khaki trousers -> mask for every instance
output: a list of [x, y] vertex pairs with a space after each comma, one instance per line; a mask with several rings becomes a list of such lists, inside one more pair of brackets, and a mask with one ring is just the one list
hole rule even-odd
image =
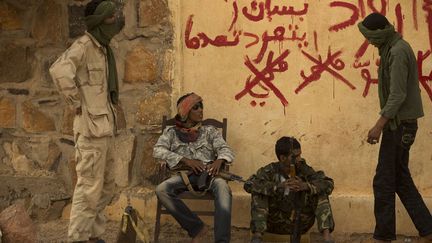
[[72, 203], [68, 234], [69, 240], [74, 241], [85, 241], [92, 237], [100, 237], [104, 232], [106, 219], [103, 213], [104, 208], [109, 204], [112, 198], [115, 185], [113, 163], [113, 146], [114, 138], [109, 136], [98, 138], [92, 138], [79, 135], [76, 139], [76, 158], [77, 164], [76, 168], [77, 176], [77, 183], [74, 191]]

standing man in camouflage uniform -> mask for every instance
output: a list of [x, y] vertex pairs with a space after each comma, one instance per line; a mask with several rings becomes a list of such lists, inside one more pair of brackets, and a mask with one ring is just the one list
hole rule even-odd
[[116, 67], [114, 56], [109, 44], [110, 40], [121, 30], [122, 25], [121, 16], [116, 16], [116, 6], [112, 1], [93, 0], [87, 4], [85, 11], [87, 30], [84, 35], [77, 39], [68, 50], [66, 50], [50, 68], [50, 73], [57, 88], [68, 104], [75, 110], [74, 128], [74, 134], [76, 153], [76, 159], [77, 183], [74, 191], [70, 219], [68, 234], [69, 239], [74, 242], [104, 242], [98, 238], [105, 232], [105, 217], [102, 211], [111, 200], [114, 187], [113, 162], [112, 151], [113, 137], [124, 123], [118, 100], [118, 85]]
[[[227, 144], [219, 131], [215, 127], [208, 125], [201, 125], [203, 118], [203, 107], [202, 98], [194, 93], [190, 93], [180, 98], [177, 103], [178, 112], [176, 116], [176, 125], [168, 127], [164, 130], [154, 147], [154, 157], [165, 161], [171, 170], [181, 166], [189, 167], [192, 172], [188, 174], [188, 178], [192, 186], [196, 186], [199, 178], [199, 174], [206, 169], [211, 176], [216, 176], [223, 164], [230, 164], [234, 158], [233, 152]], [[198, 242], [205, 234], [207, 230], [200, 218], [189, 209], [177, 196], [180, 192], [188, 190], [187, 186], [180, 175], [176, 174], [156, 187], [156, 195], [162, 204], [188, 233], [191, 238], [193, 243]], [[231, 191], [227, 183], [223, 178], [215, 177], [210, 185], [209, 191], [213, 193], [215, 207], [214, 228], [215, 242], [220, 243], [230, 242], [231, 220]]]
[[[330, 234], [334, 229], [334, 222], [328, 197], [331, 193], [334, 187], [333, 179], [325, 176], [323, 171], [316, 171], [311, 167], [307, 165], [305, 160], [300, 157], [301, 153], [301, 148], [299, 143], [295, 138], [289, 137], [282, 137], [277, 142], [275, 146], [275, 151], [279, 161], [267, 165], [259, 169], [256, 174], [252, 175], [245, 184], [244, 188], [247, 192], [252, 194], [251, 211], [251, 230], [253, 234], [251, 242], [255, 243], [262, 242], [262, 237], [265, 232], [276, 234], [293, 234], [292, 230], [294, 225], [294, 193], [288, 192], [302, 192], [301, 202], [301, 222], [299, 227], [301, 234], [305, 233], [313, 226], [316, 217], [319, 231], [322, 233], [326, 243], [334, 242]], [[294, 155], [296, 162], [295, 166], [296, 174], [296, 178], [290, 178], [290, 165]]]

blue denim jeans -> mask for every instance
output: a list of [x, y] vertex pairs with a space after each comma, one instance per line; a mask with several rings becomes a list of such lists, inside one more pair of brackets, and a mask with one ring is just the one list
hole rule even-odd
[[432, 217], [412, 179], [408, 165], [409, 161], [409, 151], [411, 146], [414, 142], [417, 130], [417, 122], [411, 123], [403, 123], [394, 131], [387, 130], [383, 132], [381, 143], [377, 168], [373, 183], [375, 201], [374, 210], [376, 221], [376, 225], [374, 234], [374, 238], [378, 240], [396, 240], [395, 198], [395, 194], [397, 194], [418, 231], [420, 236], [425, 236], [432, 233]]
[[[178, 198], [178, 194], [187, 190], [187, 189], [183, 181], [179, 175], [175, 175], [158, 185], [156, 189], [156, 194], [161, 203], [177, 221], [188, 233], [190, 237], [195, 237], [204, 226], [204, 224], [201, 219], [186, 206], [183, 201]], [[215, 197], [214, 204], [215, 208], [214, 227], [215, 242], [230, 242], [231, 224], [231, 208], [232, 198], [231, 191], [226, 181], [221, 178], [215, 178], [209, 190]], [[196, 186], [199, 177], [193, 173], [189, 178], [191, 184]]]

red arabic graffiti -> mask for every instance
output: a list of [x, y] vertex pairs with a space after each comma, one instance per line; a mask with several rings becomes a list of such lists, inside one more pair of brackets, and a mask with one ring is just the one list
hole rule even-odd
[[429, 38], [430, 47], [432, 50], [432, 0], [424, 0], [423, 9], [426, 13], [426, 22], [428, 26]]
[[311, 74], [306, 76], [303, 69], [300, 74], [304, 81], [296, 88], [295, 93], [298, 93], [304, 88], [312, 82], [320, 79], [323, 72], [326, 71], [339, 80], [348, 85], [351, 89], [355, 89], [355, 86], [352, 84], [337, 71], [344, 70], [345, 64], [339, 57], [342, 53], [342, 51], [337, 51], [333, 55], [329, 47], [327, 54], [327, 58], [324, 63], [320, 54], [317, 59], [313, 57], [309, 54], [302, 50], [302, 54], [312, 61], [315, 65], [310, 68]]
[[412, 0], [412, 8], [413, 22], [415, 30], [418, 30], [418, 26], [417, 13], [417, 0]]
[[197, 36], [191, 38], [190, 35], [193, 25], [193, 16], [195, 15], [190, 15], [190, 16], [187, 23], [185, 31], [185, 43], [187, 48], [194, 49], [203, 48], [210, 44], [217, 47], [228, 46], [234, 46], [238, 45], [241, 32], [235, 31], [233, 33], [234, 39], [229, 41], [227, 35], [219, 35], [217, 36], [213, 39], [209, 38], [205, 33], [201, 32], [197, 33]]
[[[269, 43], [277, 41], [277, 42], [288, 41], [301, 41], [299, 42], [305, 41], [306, 37], [306, 33], [303, 33], [303, 35], [299, 37], [297, 34], [298, 27], [296, 24], [293, 31], [292, 29], [292, 25], [289, 25], [289, 30], [292, 30], [291, 35], [290, 37], [285, 37], [285, 34], [286, 30], [284, 26], [279, 26], [274, 29], [273, 34], [274, 35], [269, 35], [267, 31], [264, 32], [261, 38], [262, 44], [261, 48], [257, 56], [253, 61], [258, 64], [262, 59], [267, 50]], [[247, 34], [245, 33], [246, 36], [255, 38], [254, 39], [254, 41], [245, 46], [248, 48], [259, 42], [260, 38], [256, 35], [248, 32]], [[304, 42], [305, 45], [308, 45], [308, 42]]]
[[366, 82], [364, 90], [362, 95], [364, 96], [362, 97], [366, 97], [368, 94], [371, 84], [378, 84], [378, 79], [376, 78], [372, 78], [369, 70], [367, 69], [362, 69], [361, 71], [361, 75], [362, 77], [365, 81]]
[[[354, 28], [359, 35], [354, 38], [362, 38], [355, 25], [371, 12], [378, 12], [384, 15], [393, 14], [387, 18], [394, 20], [395, 27], [399, 33], [403, 34], [405, 25], [407, 10], [411, 12], [414, 29], [419, 30], [419, 23], [428, 24], [430, 50], [418, 53], [419, 79], [422, 87], [427, 92], [432, 102], [432, 72], [424, 76], [424, 65], [430, 68], [430, 62], [424, 61], [432, 59], [432, 0], [422, 0], [422, 8], [424, 12], [424, 22], [418, 21], [417, 0], [411, 0], [411, 9], [407, 8], [406, 2], [395, 2], [388, 0], [333, 0], [323, 4], [315, 4], [321, 6], [326, 5], [329, 9], [320, 9], [312, 12], [321, 12], [325, 11], [345, 17], [337, 23], [328, 22], [328, 33], [323, 33], [311, 28], [306, 31], [302, 29], [304, 20], [311, 17], [309, 12], [315, 5], [304, 3], [293, 6], [270, 0], [251, 0], [247, 1], [229, 0], [223, 0], [230, 10], [231, 19], [226, 28], [227, 32], [214, 35], [210, 35], [199, 29], [199, 24], [194, 24], [194, 14], [190, 14], [186, 21], [184, 33], [185, 48], [196, 50], [204, 48], [236, 48], [241, 47], [249, 51], [245, 56], [244, 64], [249, 73], [244, 79], [244, 86], [235, 96], [236, 101], [248, 96], [251, 107], [265, 106], [266, 100], [274, 96], [280, 101], [283, 106], [288, 106], [287, 90], [281, 90], [278, 86], [285, 82], [294, 81], [299, 78], [303, 79], [293, 92], [299, 94], [310, 86], [314, 82], [324, 80], [323, 75], [328, 75], [346, 85], [351, 90], [355, 90], [358, 85], [364, 86], [362, 96], [367, 97], [371, 88], [378, 83], [376, 66], [379, 66], [379, 56], [364, 58], [370, 45], [366, 39], [357, 47], [347, 47], [355, 50], [354, 55], [350, 57], [341, 49], [335, 52], [330, 51], [332, 44], [326, 48], [328, 53], [325, 57], [319, 54], [319, 42], [321, 35], [327, 36]], [[288, 71], [288, 63], [295, 60], [289, 60], [292, 52], [298, 52], [312, 64], [307, 70], [299, 68], [297, 75], [290, 75], [289, 80], [276, 80], [277, 74]], [[353, 83], [343, 75], [343, 71], [347, 68], [346, 61], [353, 61], [349, 67], [358, 70], [358, 77], [352, 80], [360, 83]], [[267, 28], [258, 32], [246, 22], [254, 24], [265, 23]], [[276, 26], [270, 24], [275, 18], [290, 20]], [[313, 27], [310, 18], [306, 23]], [[256, 49], [256, 53], [249, 52]]]
[[[330, 3], [330, 7], [333, 8], [337, 7], [338, 8], [340, 7], [345, 8], [351, 11], [352, 13], [351, 17], [349, 19], [337, 24], [333, 25], [329, 27], [329, 31], [334, 31], [336, 32], [343, 29], [356, 24], [360, 17], [365, 17], [365, 7], [364, 2], [363, 0], [359, 0], [357, 5], [356, 5], [352, 3], [341, 1], [334, 1]], [[387, 1], [385, 0], [381, 0], [381, 9], [379, 10], [375, 7], [374, 2], [373, 0], [368, 0], [367, 2], [368, 6], [372, 11], [373, 12], [378, 12], [386, 16]]]
[[234, 0], [233, 3], [233, 18], [232, 20], [229, 28], [228, 31], [232, 31], [234, 27], [235, 23], [236, 24], [238, 17], [238, 7], [237, 0]]
[[423, 64], [426, 59], [431, 55], [431, 50], [429, 50], [425, 52], [427, 53], [423, 53], [423, 51], [418, 51], [418, 55], [417, 59], [419, 78], [420, 82], [423, 87], [426, 91], [428, 95], [432, 102], [432, 89], [431, 85], [432, 79], [432, 69], [431, 71], [427, 76], [423, 74]]
[[272, 6], [272, 0], [267, 0], [258, 2], [254, 0], [250, 4], [250, 10], [247, 6], [243, 7], [242, 12], [243, 14], [248, 20], [256, 22], [260, 21], [267, 17], [270, 22], [275, 15], [282, 16], [296, 16], [305, 15], [308, 11], [308, 5], [309, 4], [305, 3], [303, 9], [299, 10], [295, 10], [293, 6]]
[[[275, 59], [273, 59], [274, 55], [274, 51], [270, 51], [267, 60], [266, 65], [264, 69], [260, 71], [254, 66], [250, 59], [246, 55], [246, 60], [244, 64], [248, 67], [255, 77], [251, 81], [252, 75], [247, 78], [244, 89], [238, 93], [235, 97], [236, 100], [238, 100], [248, 93], [253, 97], [258, 98], [268, 98], [268, 88], [274, 92], [274, 93], [279, 99], [283, 106], [287, 106], [288, 102], [284, 96], [281, 92], [272, 82], [275, 78], [274, 73], [277, 72], [285, 72], [288, 68], [288, 64], [285, 59], [290, 54], [289, 50], [285, 50], [282, 54]], [[259, 94], [252, 91], [253, 88], [258, 85], [260, 85], [267, 93], [263, 94]], [[266, 86], [261, 86], [263, 84]]]

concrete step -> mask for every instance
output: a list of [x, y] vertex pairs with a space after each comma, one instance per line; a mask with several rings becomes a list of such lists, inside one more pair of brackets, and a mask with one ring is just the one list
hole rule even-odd
[[[333, 194], [330, 199], [336, 224], [335, 233], [344, 234], [368, 234], [373, 232], [375, 224], [375, 220], [373, 212], [373, 204], [374, 200], [373, 195], [365, 195], [355, 194], [349, 195]], [[121, 193], [118, 199], [106, 208], [107, 217], [111, 220], [117, 221], [121, 219], [124, 209], [128, 204], [128, 197], [132, 206], [138, 210], [148, 224], [153, 225], [155, 221], [156, 205], [156, 196], [154, 192], [154, 186], [150, 187], [138, 187]], [[250, 195], [243, 190], [240, 184], [231, 184], [233, 198], [232, 213], [232, 226], [242, 228], [249, 228], [250, 218]], [[417, 236], [418, 234], [405, 209], [397, 198], [397, 206], [396, 210], [397, 222], [397, 233], [402, 235], [411, 236]], [[199, 210], [213, 208], [212, 202], [199, 200], [195, 201], [185, 201], [192, 209]], [[175, 223], [175, 221], [170, 215], [163, 215], [162, 219], [162, 223]], [[213, 225], [213, 221], [211, 217], [203, 216], [202, 218], [205, 223], [211, 226]], [[432, 197], [424, 197], [426, 203], [431, 210], [432, 207]], [[310, 232], [317, 232], [315, 225]]]

